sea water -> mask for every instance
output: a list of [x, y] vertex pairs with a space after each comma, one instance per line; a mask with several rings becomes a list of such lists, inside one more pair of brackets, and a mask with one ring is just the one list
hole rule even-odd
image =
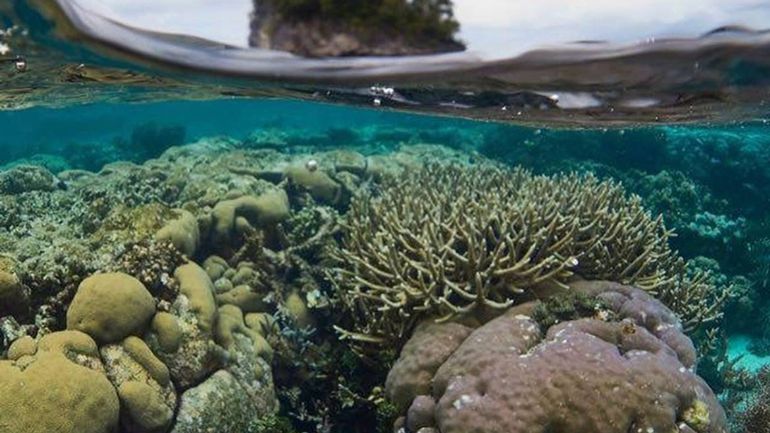
[[[593, 83], [555, 80], [563, 72], [584, 73], [573, 59], [547, 69], [545, 76], [505, 78], [493, 69], [474, 73], [463, 89], [457, 76], [436, 75], [435, 88], [425, 84], [435, 70], [466, 67], [468, 59], [326, 64], [283, 57], [249, 64], [230, 52], [207, 53], [194, 42], [161, 37], [131, 54], [148, 56], [136, 64], [123, 53], [147, 34], [88, 17], [76, 2], [53, 12], [32, 2], [3, 6], [10, 42], [23, 41], [4, 62], [0, 119], [0, 432], [380, 432], [567, 432], [622, 432], [675, 426], [677, 432], [770, 432], [770, 189], [770, 118], [766, 113], [765, 33], [738, 33], [737, 39], [700, 41], [715, 50], [706, 74], [643, 85], [641, 75], [619, 84], [601, 72]], [[685, 48], [676, 42], [644, 52], [620, 52], [602, 67], [643, 74], [642, 60]], [[623, 288], [599, 289], [583, 280], [612, 280]], [[678, 74], [693, 60], [684, 55], [669, 65]], [[124, 47], [101, 37], [113, 31], [127, 37]], [[512, 60], [501, 67], [514, 75], [528, 64]], [[281, 67], [291, 67], [280, 82], [263, 81]], [[73, 39], [62, 13], [85, 33]], [[754, 48], [730, 57], [737, 41]], [[180, 57], [187, 50], [216, 64]], [[210, 76], [184, 69], [193, 61]]]

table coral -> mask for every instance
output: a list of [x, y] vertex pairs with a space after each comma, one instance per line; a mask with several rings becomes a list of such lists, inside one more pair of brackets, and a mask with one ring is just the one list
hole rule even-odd
[[[617, 318], [612, 321], [587, 318], [564, 322], [543, 330], [525, 312], [524, 306], [515, 307], [499, 317], [476, 329], [464, 338], [455, 332], [445, 332], [442, 328], [457, 328], [457, 323], [435, 324], [419, 328], [389, 374], [386, 391], [406, 417], [398, 422], [406, 432], [413, 433], [422, 428], [431, 428], [440, 433], [534, 433], [559, 432], [624, 433], [642, 431], [694, 433], [727, 433], [725, 416], [712, 391], [694, 372], [695, 351], [671, 312], [641, 290], [612, 283], [597, 282], [578, 285], [572, 289], [594, 294], [607, 301]], [[427, 355], [439, 362], [426, 363], [414, 358]], [[440, 349], [414, 350], [420, 342]], [[404, 367], [421, 361], [425, 367], [417, 370]]]

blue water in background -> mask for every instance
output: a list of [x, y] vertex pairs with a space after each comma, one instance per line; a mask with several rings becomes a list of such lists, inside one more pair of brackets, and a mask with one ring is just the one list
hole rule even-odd
[[335, 128], [347, 128], [352, 125], [428, 129], [450, 126], [469, 128], [483, 128], [483, 123], [453, 119], [410, 115], [405, 113], [359, 109], [340, 106], [281, 100], [241, 100], [190, 101], [177, 101], [135, 104], [119, 104], [99, 103], [69, 107], [65, 109], [35, 108], [0, 113], [0, 146], [5, 152], [0, 159], [8, 163], [12, 156], [27, 156], [37, 153], [54, 153], [68, 143], [102, 143], [117, 137], [128, 137], [137, 126], [153, 122], [159, 125], [179, 125], [185, 127], [187, 140], [193, 140], [214, 135], [224, 135], [241, 138], [260, 128], [281, 128], [291, 130], [302, 130], [311, 133], [323, 132]]

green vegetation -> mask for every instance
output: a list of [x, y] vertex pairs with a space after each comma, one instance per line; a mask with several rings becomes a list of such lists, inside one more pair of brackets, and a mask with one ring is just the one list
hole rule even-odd
[[290, 420], [284, 417], [277, 415], [271, 415], [264, 418], [253, 421], [249, 426], [246, 433], [296, 433], [296, 431], [292, 425]]
[[356, 30], [373, 29], [384, 32], [395, 31], [410, 38], [450, 40], [459, 28], [459, 23], [454, 19], [452, 0], [285, 0], [267, 0], [274, 6], [276, 11], [287, 19], [302, 20], [314, 18], [346, 25]]
[[547, 329], [560, 322], [575, 320], [586, 317], [597, 317], [603, 312], [607, 314], [611, 311], [605, 301], [599, 298], [579, 292], [567, 291], [567, 292], [548, 298], [536, 307], [532, 314], [532, 318], [541, 326], [541, 329]]

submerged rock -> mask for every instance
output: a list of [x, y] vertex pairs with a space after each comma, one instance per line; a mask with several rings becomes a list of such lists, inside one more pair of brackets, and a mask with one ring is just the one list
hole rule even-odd
[[228, 371], [219, 370], [201, 384], [188, 390], [182, 395], [176, 423], [171, 433], [231, 432], [240, 432], [247, 431], [248, 427], [260, 419], [266, 417], [269, 413], [260, 411], [258, 407], [254, 405], [248, 393]]

